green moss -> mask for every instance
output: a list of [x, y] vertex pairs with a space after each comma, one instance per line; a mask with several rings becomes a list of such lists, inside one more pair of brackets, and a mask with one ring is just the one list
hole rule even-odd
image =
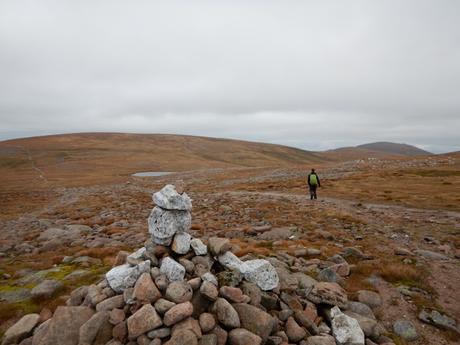
[[61, 281], [62, 280], [69, 274], [76, 270], [77, 269], [75, 266], [71, 265], [60, 265], [62, 266], [58, 266], [59, 270], [60, 271], [53, 272], [49, 272], [46, 276], [46, 278], [57, 280]]

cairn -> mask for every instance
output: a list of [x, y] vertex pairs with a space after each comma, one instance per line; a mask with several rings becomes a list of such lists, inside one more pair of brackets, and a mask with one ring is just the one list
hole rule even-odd
[[98, 284], [80, 287], [72, 292], [65, 306], [58, 307], [51, 318], [45, 321], [37, 314], [27, 314], [5, 333], [2, 345], [19, 344], [50, 345], [124, 345], [188, 345], [258, 345], [263, 344], [278, 345], [297, 344], [305, 345], [326, 344], [347, 344], [364, 345], [364, 334], [357, 321], [339, 310], [348, 306], [347, 293], [337, 283], [319, 282], [301, 272], [291, 273], [288, 265], [274, 258], [243, 260], [236, 256], [228, 239], [213, 237], [203, 241], [190, 235], [192, 201], [180, 186], [167, 185], [153, 196], [154, 207], [148, 219], [150, 238], [143, 247], [131, 254], [120, 252], [116, 259], [118, 265], [112, 268]]

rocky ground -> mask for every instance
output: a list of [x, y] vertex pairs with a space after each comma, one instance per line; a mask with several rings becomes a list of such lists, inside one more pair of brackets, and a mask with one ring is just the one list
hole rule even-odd
[[[68, 317], [71, 311], [56, 307], [65, 304], [76, 288], [86, 286], [103, 291], [104, 301], [92, 300], [83, 305], [81, 324], [96, 317], [98, 304], [112, 298], [109, 286], [101, 280], [114, 263], [119, 251], [132, 251], [142, 247], [150, 236], [147, 231], [147, 219], [153, 206], [151, 195], [166, 184], [180, 178], [185, 181], [185, 188], [193, 200], [192, 218], [190, 234], [206, 243], [213, 237], [228, 238], [233, 253], [245, 260], [265, 258], [277, 269], [281, 284], [274, 292], [258, 291], [263, 297], [257, 304], [241, 285], [234, 286], [251, 299], [237, 302], [252, 306], [275, 319], [277, 326], [266, 336], [246, 327], [230, 327], [217, 318], [221, 329], [229, 334], [234, 330], [245, 329], [268, 343], [282, 342], [316, 344], [314, 336], [324, 337], [317, 344], [328, 344], [334, 336], [332, 321], [345, 315], [357, 320], [369, 343], [457, 344], [459, 335], [456, 320], [460, 319], [459, 297], [456, 287], [460, 285], [459, 252], [460, 213], [453, 203], [458, 196], [457, 174], [443, 174], [442, 184], [454, 192], [444, 196], [447, 201], [443, 206], [439, 198], [431, 202], [423, 190], [389, 199], [388, 194], [380, 191], [393, 183], [406, 183], [408, 191], [415, 187], [403, 179], [405, 171], [429, 171], [458, 164], [455, 160], [444, 159], [407, 162], [357, 161], [335, 166], [324, 167], [320, 172], [324, 188], [319, 190], [320, 199], [314, 202], [305, 197], [304, 169], [218, 169], [186, 173], [157, 178], [132, 178], [121, 184], [57, 189], [20, 196], [9, 195], [18, 205], [9, 204], [0, 224], [0, 271], [1, 327], [4, 332], [24, 315], [38, 313], [40, 317], [29, 317], [27, 324], [32, 328], [22, 336], [26, 338], [35, 327], [58, 313]], [[330, 310], [334, 303], [321, 301], [307, 294], [308, 287], [320, 289], [324, 285], [347, 300], [336, 304], [345, 314]], [[119, 313], [117, 320], [131, 317], [148, 305], [156, 307], [154, 302], [131, 305], [124, 300], [109, 313]], [[166, 326], [168, 336], [162, 337], [145, 332], [135, 340], [140, 344], [154, 342], [157, 337], [167, 341], [175, 327]], [[368, 181], [382, 179], [394, 170], [403, 176], [397, 182], [388, 182], [385, 187]], [[365, 175], [372, 176], [363, 182], [374, 196], [352, 188], [354, 178]], [[216, 334], [201, 324], [199, 314], [192, 316], [196, 337], [200, 328], [201, 335]], [[236, 344], [247, 335], [244, 330], [233, 332], [228, 342]], [[217, 298], [235, 304], [220, 292], [224, 285], [219, 284]], [[118, 340], [123, 343], [134, 337], [129, 332]], [[217, 264], [209, 269], [216, 275], [223, 268]], [[210, 308], [207, 313], [212, 314], [215, 322], [218, 313]], [[393, 194], [405, 191], [399, 185]], [[298, 311], [309, 316], [309, 324]], [[112, 320], [112, 331], [119, 324]], [[244, 318], [236, 308], [239, 319]], [[150, 276], [155, 284], [157, 276]]]

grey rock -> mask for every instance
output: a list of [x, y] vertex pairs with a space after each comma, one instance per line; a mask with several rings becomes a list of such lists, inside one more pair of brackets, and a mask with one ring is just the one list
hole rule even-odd
[[256, 284], [260, 288], [265, 291], [271, 290], [277, 287], [279, 283], [279, 278], [277, 273], [274, 267], [266, 260], [260, 259], [255, 260], [251, 260], [244, 262], [244, 271], [242, 272], [245, 279]]
[[190, 250], [191, 240], [191, 235], [188, 233], [183, 232], [185, 233], [175, 233], [174, 238], [172, 243], [172, 247], [171, 247], [174, 252], [178, 254], [185, 254]]
[[425, 258], [425, 259], [434, 260], [440, 260], [444, 261], [449, 260], [449, 257], [446, 256], [442, 254], [427, 250], [415, 250], [415, 253]]
[[418, 337], [417, 331], [413, 323], [407, 320], [398, 320], [393, 323], [393, 331], [399, 336], [407, 341], [413, 341], [417, 339]]
[[195, 254], [198, 255], [206, 255], [207, 253], [207, 246], [203, 244], [203, 243], [200, 239], [194, 238], [191, 242], [191, 246], [193, 249]]
[[365, 340], [364, 333], [360, 327], [358, 321], [342, 313], [339, 308], [336, 306], [331, 309], [331, 322], [333, 335], [337, 343], [341, 345], [365, 345]]
[[187, 232], [190, 228], [191, 224], [191, 214], [187, 211], [170, 211], [164, 210], [156, 206], [152, 211], [148, 219], [149, 232], [152, 236], [153, 241], [158, 244], [164, 245], [164, 241], [169, 241], [177, 233]]
[[135, 266], [131, 266], [128, 264], [117, 266], [113, 268], [108, 272], [106, 274], [106, 278], [110, 287], [117, 293], [122, 293], [125, 289], [133, 287], [139, 277], [142, 273], [146, 273], [150, 271], [150, 261], [145, 261]]
[[236, 270], [242, 273], [242, 267], [245, 263], [236, 256], [236, 255], [229, 251], [228, 251], [218, 257], [218, 260], [221, 265], [228, 269], [232, 270]]
[[435, 326], [439, 328], [452, 330], [460, 333], [460, 329], [457, 324], [455, 320], [447, 316], [442, 314], [435, 310], [429, 311], [424, 310], [418, 314], [418, 318], [424, 322]]
[[202, 280], [205, 281], [209, 282], [213, 284], [217, 287], [218, 286], [218, 282], [217, 279], [212, 273], [208, 272], [204, 274], [201, 277]]
[[160, 207], [166, 210], [179, 210], [190, 211], [192, 208], [192, 203], [190, 198], [185, 192], [181, 194], [178, 193], [174, 185], [168, 184], [159, 191], [153, 194], [152, 198], [155, 204]]
[[56, 280], [45, 280], [31, 290], [31, 294], [32, 298], [49, 298], [53, 296], [57, 291], [63, 288], [63, 283]]
[[185, 274], [185, 268], [173, 259], [169, 257], [165, 257], [162, 261], [160, 268], [161, 273], [166, 275], [166, 276], [170, 282], [176, 281], [180, 281], [184, 280]]

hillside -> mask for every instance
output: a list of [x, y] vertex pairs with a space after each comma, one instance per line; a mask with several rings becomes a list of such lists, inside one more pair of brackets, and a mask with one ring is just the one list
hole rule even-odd
[[35, 137], [11, 140], [0, 142], [0, 172], [3, 178], [0, 186], [3, 190], [23, 186], [33, 182], [35, 187], [45, 184], [61, 186], [77, 185], [81, 183], [112, 181], [117, 178], [124, 177], [136, 172], [149, 171], [183, 171], [216, 168], [283, 166], [322, 162], [324, 158], [314, 153], [285, 146], [236, 140], [189, 136], [151, 134], [91, 133], [83, 133]]

